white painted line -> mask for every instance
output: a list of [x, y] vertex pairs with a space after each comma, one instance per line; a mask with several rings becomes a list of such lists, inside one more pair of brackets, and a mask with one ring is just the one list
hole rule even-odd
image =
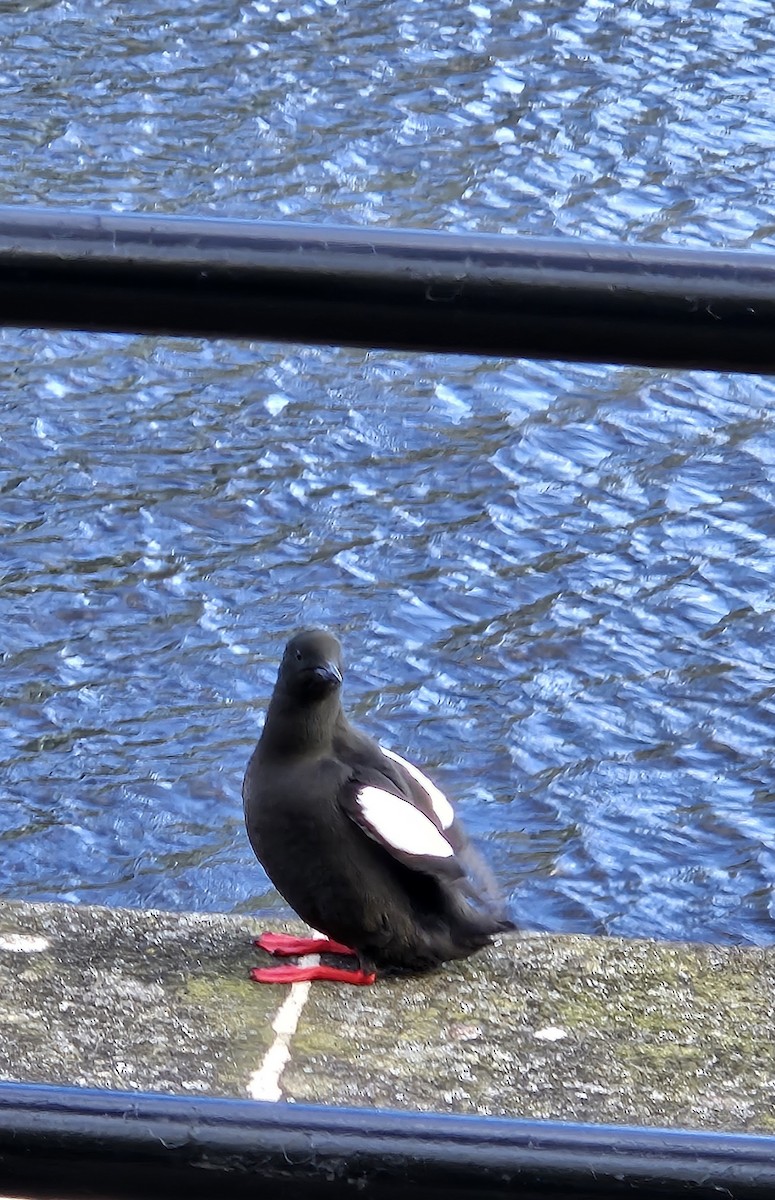
[[[280, 1082], [283, 1071], [291, 1056], [291, 1042], [309, 995], [311, 983], [306, 981], [292, 984], [289, 994], [279, 1009], [272, 1024], [272, 1028], [276, 1035], [274, 1042], [265, 1055], [259, 1068], [248, 1077], [247, 1092], [251, 1099], [266, 1101], [278, 1101], [283, 1097]], [[320, 955], [308, 955], [299, 959], [299, 964], [304, 966], [317, 965], [320, 961]], [[326, 935], [313, 930], [312, 937], [323, 940]]]
[[561, 1027], [553, 1026], [548, 1026], [534, 1032], [534, 1037], [541, 1040], [551, 1041], [555, 1041], [563, 1039], [568, 1036], [567, 1031]]
[[49, 948], [51, 943], [44, 937], [37, 935], [30, 935], [13, 933], [0, 936], [0, 949], [18, 952], [26, 952], [30, 953], [41, 952]]

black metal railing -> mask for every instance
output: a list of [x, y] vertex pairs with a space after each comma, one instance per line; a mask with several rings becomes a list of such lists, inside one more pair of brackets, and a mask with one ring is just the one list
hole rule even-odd
[[478, 234], [300, 225], [205, 218], [0, 208], [0, 325], [228, 337], [367, 347], [762, 372], [775, 372], [775, 252], [713, 251]]
[[[482, 235], [257, 223], [229, 220], [0, 208], [0, 325], [153, 334], [243, 337], [276, 341], [775, 373], [775, 253], [687, 250]], [[512, 1196], [525, 1200], [607, 1200], [619, 1197], [747, 1200], [775, 1196], [775, 1137], [327, 1108], [0, 1083], [0, 1195], [112, 1200], [116, 1197], [248, 1197], [313, 1200], [350, 1194], [372, 1200], [483, 1200]]]
[[166, 1200], [175, 1195], [230, 1200], [234, 1197], [301, 1200], [364, 1196], [364, 1200], [494, 1200], [511, 1196], [524, 1200], [653, 1200], [677, 1197], [694, 1200], [769, 1200], [775, 1193], [775, 1138], [754, 1136], [334, 1108], [38, 1086], [0, 1083], [0, 1192], [4, 1196], [70, 1198]]

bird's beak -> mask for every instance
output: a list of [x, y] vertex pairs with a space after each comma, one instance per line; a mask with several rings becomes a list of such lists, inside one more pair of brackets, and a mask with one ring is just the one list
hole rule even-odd
[[341, 684], [343, 680], [342, 674], [338, 666], [334, 662], [329, 662], [314, 668], [315, 674], [320, 678], [336, 684]]

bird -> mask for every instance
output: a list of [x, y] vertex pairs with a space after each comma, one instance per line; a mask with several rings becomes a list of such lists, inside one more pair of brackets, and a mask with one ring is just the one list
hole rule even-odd
[[507, 915], [493, 875], [471, 844], [447, 796], [418, 768], [350, 723], [342, 707], [343, 661], [339, 639], [324, 629], [307, 629], [291, 637], [285, 648], [260, 737], [249, 761], [243, 783], [244, 816], [250, 845], [270, 880], [294, 911], [319, 934], [315, 939], [265, 931], [254, 943], [277, 957], [326, 953], [355, 957], [357, 970], [319, 964], [253, 968], [251, 977], [259, 983], [283, 983], [317, 979], [361, 985], [373, 984], [378, 973], [418, 974], [434, 970], [446, 961], [465, 958], [487, 945], [494, 935], [517, 928]]

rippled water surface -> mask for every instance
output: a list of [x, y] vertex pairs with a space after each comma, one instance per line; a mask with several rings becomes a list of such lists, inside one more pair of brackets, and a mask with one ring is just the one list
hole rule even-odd
[[[353, 715], [388, 744], [434, 769], [489, 852], [524, 927], [770, 943], [775, 865], [773, 598], [775, 594], [775, 389], [770, 381], [749, 377], [241, 344], [8, 331], [0, 335], [0, 620], [2, 663], [0, 758], [5, 896], [244, 911], [276, 901], [242, 834], [239, 787], [287, 633], [301, 624], [324, 623], [342, 634], [350, 664], [346, 697]], [[372, 0], [240, 3], [0, 2], [4, 39], [0, 95], [1, 201], [719, 245], [773, 245], [775, 18], [760, 0], [558, 4]]]

